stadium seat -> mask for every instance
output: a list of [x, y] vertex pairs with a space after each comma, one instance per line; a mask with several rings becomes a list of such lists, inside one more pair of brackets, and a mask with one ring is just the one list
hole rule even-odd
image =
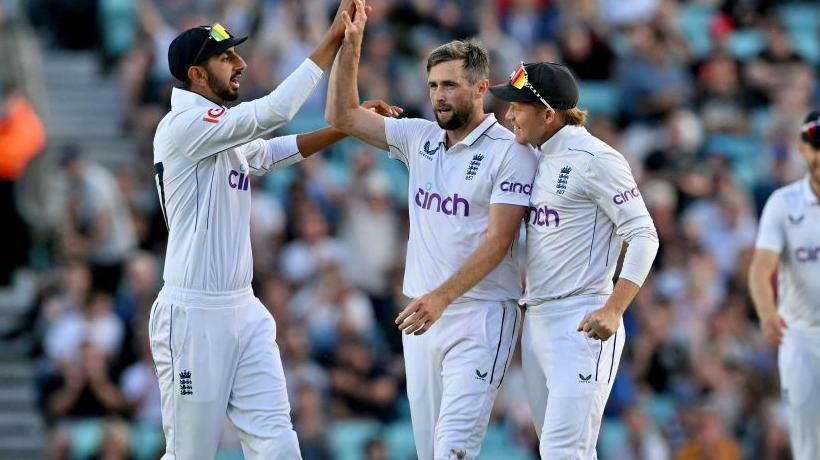
[[398, 460], [413, 460], [417, 457], [413, 437], [412, 425], [409, 419], [395, 421], [387, 427], [384, 436], [388, 452], [391, 459]]
[[163, 443], [161, 427], [149, 424], [136, 424], [132, 427], [131, 434], [131, 449], [134, 460], [153, 460], [162, 447]]
[[490, 423], [478, 458], [484, 460], [502, 459], [507, 460], [530, 460], [532, 457], [527, 453], [515, 446], [505, 425], [500, 423]]
[[764, 48], [764, 40], [759, 30], [739, 30], [732, 33], [728, 38], [727, 47], [732, 56], [740, 60], [747, 60], [757, 55]]
[[578, 106], [582, 109], [588, 110], [591, 116], [600, 115], [612, 116], [616, 115], [618, 108], [618, 93], [615, 85], [610, 82], [586, 81], [579, 81], [579, 88], [580, 94]]
[[337, 460], [357, 460], [362, 458], [362, 454], [365, 444], [371, 439], [379, 435], [380, 425], [378, 422], [367, 420], [350, 420], [332, 423], [329, 427], [328, 431], [331, 450], [337, 454]]
[[690, 44], [693, 54], [697, 57], [705, 57], [710, 51], [712, 47], [711, 38], [709, 31], [709, 21], [713, 11], [707, 7], [690, 2], [680, 6], [678, 24], [682, 34]]
[[102, 419], [90, 419], [71, 423], [70, 428], [71, 459], [83, 459], [91, 457], [98, 449], [101, 443], [103, 435]]

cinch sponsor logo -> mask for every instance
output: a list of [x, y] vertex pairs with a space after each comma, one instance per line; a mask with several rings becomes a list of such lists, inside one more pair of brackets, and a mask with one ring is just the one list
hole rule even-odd
[[228, 183], [230, 187], [236, 189], [240, 190], [247, 191], [249, 187], [249, 176], [235, 170], [231, 170], [228, 175]]
[[504, 192], [522, 193], [526, 195], [531, 195], [532, 186], [529, 184], [521, 184], [523, 183], [505, 181], [500, 184], [500, 190]]
[[542, 207], [530, 207], [527, 219], [527, 223], [536, 226], [550, 227], [550, 220], [554, 220], [554, 226], [558, 227], [560, 223], [559, 214], [557, 210], [551, 209], [546, 204]]
[[630, 200], [630, 199], [639, 197], [640, 193], [637, 187], [633, 187], [631, 190], [627, 190], [623, 192], [613, 195], [613, 202], [617, 205], [623, 204]]
[[457, 215], [461, 214], [465, 217], [469, 216], [469, 204], [468, 200], [460, 197], [457, 193], [452, 196], [443, 196], [435, 192], [428, 191], [431, 187], [429, 183], [427, 186], [428, 190], [419, 187], [414, 200], [416, 205], [425, 210], [432, 210], [436, 212], [442, 212], [446, 215]]
[[820, 258], [820, 246], [815, 247], [799, 247], [795, 249], [795, 259], [799, 262], [817, 262]]

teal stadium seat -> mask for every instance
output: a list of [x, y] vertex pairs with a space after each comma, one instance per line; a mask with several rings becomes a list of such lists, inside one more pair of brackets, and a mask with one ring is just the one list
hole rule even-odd
[[162, 432], [161, 427], [148, 424], [135, 424], [131, 430], [131, 450], [134, 460], [153, 460], [162, 447], [163, 443]]
[[360, 420], [362, 421], [350, 420], [331, 423], [329, 427], [328, 432], [331, 449], [335, 454], [337, 460], [358, 460], [362, 458], [363, 451], [364, 447], [369, 440], [379, 436], [380, 432], [380, 424], [374, 421]]
[[533, 457], [527, 452], [515, 446], [505, 425], [498, 423], [491, 423], [489, 426], [478, 458], [482, 460], [496, 460], [500, 459], [507, 460], [531, 460]]
[[102, 421], [98, 419], [91, 419], [82, 421], [72, 422], [70, 426], [70, 440], [71, 446], [70, 451], [70, 456], [72, 460], [81, 460], [91, 457], [98, 449], [101, 443], [103, 435], [103, 428]]
[[408, 418], [404, 420], [398, 420], [389, 425], [385, 431], [384, 437], [389, 456], [392, 460], [416, 460], [416, 453], [411, 422]]
[[794, 3], [786, 3], [778, 7], [778, 13], [781, 20], [788, 30], [793, 47], [795, 51], [808, 61], [816, 65], [820, 64], [820, 37], [818, 34], [820, 31], [820, 10], [816, 3], [806, 2], [796, 2]]
[[710, 51], [712, 47], [711, 37], [709, 33], [709, 20], [714, 11], [707, 7], [690, 2], [681, 6], [679, 11], [678, 22], [681, 32], [691, 47], [693, 54], [699, 58], [705, 57]]
[[619, 107], [618, 102], [619, 95], [616, 87], [613, 83], [606, 81], [579, 81], [579, 89], [580, 93], [578, 106], [582, 109], [588, 110], [591, 116], [603, 115], [611, 117], [616, 115]]
[[764, 48], [764, 40], [762, 35], [759, 30], [739, 30], [732, 33], [728, 38], [727, 47], [732, 56], [740, 60], [744, 61], [757, 55]]

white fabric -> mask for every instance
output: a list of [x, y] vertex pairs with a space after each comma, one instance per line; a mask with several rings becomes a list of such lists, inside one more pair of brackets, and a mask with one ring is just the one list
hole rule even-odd
[[816, 392], [820, 382], [820, 338], [815, 331], [807, 331], [790, 328], [785, 331], [783, 342], [779, 350], [778, 363], [783, 394], [787, 407], [790, 436], [794, 460], [815, 460], [820, 458], [820, 395]]
[[160, 386], [163, 427], [166, 441], [166, 452], [162, 460], [213, 459], [216, 454], [225, 415], [238, 430], [245, 459], [300, 459], [300, 453], [296, 435], [292, 427], [284, 375], [276, 338], [276, 325], [270, 313], [253, 295], [250, 288], [217, 294], [170, 288], [166, 286], [161, 291], [152, 309], [149, 324], [150, 343]]
[[522, 303], [535, 304], [576, 295], [603, 295], [612, 293], [612, 282], [622, 242], [636, 242], [637, 249], [628, 248], [620, 276], [641, 285], [651, 267], [658, 245], [656, 230], [638, 189], [627, 162], [621, 154], [587, 132], [586, 128], [567, 125], [560, 130], [542, 146], [527, 221], [527, 248], [526, 291]]
[[477, 458], [488, 424], [491, 409], [512, 355], [520, 326], [520, 311], [515, 302], [467, 302], [449, 306], [446, 312], [426, 333], [419, 336], [402, 335], [408, 394], [415, 443], [419, 459]]
[[307, 60], [268, 96], [227, 109], [211, 102], [198, 94], [175, 88], [171, 99], [172, 109], [159, 124], [154, 141], [154, 158], [158, 193], [169, 230], [169, 237], [163, 277], [166, 285], [211, 292], [228, 291], [243, 288], [250, 284], [252, 275], [252, 259], [249, 228], [250, 206], [249, 174], [261, 175], [273, 169], [287, 166], [301, 160], [294, 136], [279, 137], [266, 141], [258, 138], [272, 131], [290, 120], [322, 76], [322, 71], [311, 60]]
[[[490, 205], [498, 203], [528, 206], [532, 181], [535, 170], [535, 157], [531, 149], [516, 143], [512, 134], [498, 123], [493, 115], [487, 115], [484, 121], [460, 142], [445, 150], [445, 131], [434, 122], [422, 119], [385, 119], [385, 131], [390, 157], [402, 161], [409, 169], [409, 201], [410, 227], [404, 283], [404, 294], [410, 297], [419, 297], [435, 289], [456, 272], [484, 240], [487, 232]], [[498, 266], [455, 303], [470, 300], [502, 301], [519, 299], [522, 289], [518, 268], [517, 250], [513, 249]]]
[[802, 179], [775, 191], [766, 203], [760, 221], [760, 227], [756, 247], [780, 253], [778, 275], [778, 310], [790, 328], [812, 328], [816, 331], [820, 331], [820, 203], [810, 188], [808, 175]]
[[569, 460], [597, 458], [596, 445], [604, 409], [615, 378], [625, 341], [625, 333], [622, 321], [615, 335], [604, 341], [588, 338], [585, 333], [575, 330], [585, 315], [603, 306], [608, 296], [575, 296], [568, 299], [563, 299], [536, 305], [528, 305], [525, 313], [521, 347], [523, 371], [534, 424], [540, 440], [539, 450], [542, 459]]

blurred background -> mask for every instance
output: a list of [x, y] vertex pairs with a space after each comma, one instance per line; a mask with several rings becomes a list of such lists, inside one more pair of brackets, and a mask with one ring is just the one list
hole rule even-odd
[[[662, 244], [653, 271], [625, 318], [628, 340], [598, 441], [600, 459], [789, 459], [790, 452], [776, 369], [776, 352], [763, 341], [747, 292], [746, 276], [760, 210], [773, 189], [800, 177], [805, 169], [795, 147], [800, 123], [810, 109], [819, 107], [820, 8], [816, 2], [759, 0], [372, 0], [358, 85], [363, 98], [380, 98], [405, 107], [405, 115], [432, 118], [425, 83], [424, 61], [430, 49], [453, 38], [476, 37], [492, 52], [492, 83], [503, 82], [520, 61], [564, 61], [580, 78], [581, 107], [590, 111], [589, 130], [627, 156], [657, 227]], [[240, 93], [245, 101], [268, 93], [304, 59], [329, 25], [336, 2], [321, 0], [0, 0], [0, 200], [4, 217], [0, 301], [0, 459], [156, 459], [162, 450], [158, 388], [146, 340], [148, 312], [159, 288], [167, 235], [152, 178], [152, 138], [159, 119], [167, 112], [172, 84], [165, 55], [171, 39], [185, 28], [219, 21], [235, 34], [252, 36], [239, 50], [249, 64]], [[408, 300], [400, 295], [407, 226], [405, 167], [350, 139], [298, 165], [255, 180], [251, 224], [255, 262], [254, 290], [275, 316], [297, 434], [305, 459], [415, 459], [405, 390], [400, 336], [391, 321]], [[536, 459], [537, 442], [523, 391], [519, 359], [514, 360], [496, 403], [481, 459]], [[325, 87], [320, 86], [281, 135], [323, 127]], [[243, 458], [235, 433], [226, 426], [219, 459]], [[502, 116], [506, 107], [487, 96], [487, 110]]]

